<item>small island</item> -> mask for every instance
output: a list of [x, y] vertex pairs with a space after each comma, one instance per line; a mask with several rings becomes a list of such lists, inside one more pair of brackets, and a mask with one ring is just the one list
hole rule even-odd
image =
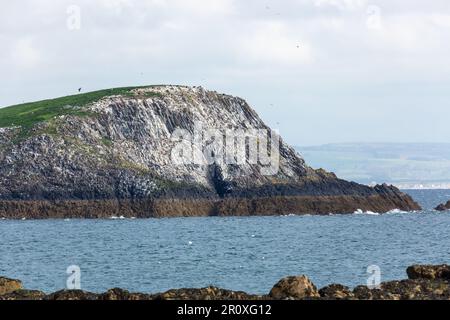
[[[133, 218], [211, 216], [236, 216], [306, 214], [346, 214], [361, 210], [383, 213], [396, 209], [406, 211], [421, 210], [420, 206], [409, 196], [392, 186], [382, 185], [371, 187], [343, 180], [322, 169], [316, 170], [308, 166], [302, 158], [259, 118], [256, 112], [243, 99], [197, 87], [175, 86], [149, 86], [143, 87], [111, 89], [8, 107], [0, 109], [0, 218], [11, 219], [82, 218], [106, 218], [120, 216]], [[231, 142], [220, 135], [231, 131], [236, 133]], [[199, 139], [204, 143], [199, 162], [197, 143]], [[184, 156], [174, 160], [174, 150]], [[241, 141], [231, 155], [226, 153]], [[243, 155], [244, 161], [238, 161], [238, 154]]]
[[449, 211], [450, 209], [450, 201], [449, 201], [445, 204], [441, 204], [436, 207], [435, 210], [440, 211]]

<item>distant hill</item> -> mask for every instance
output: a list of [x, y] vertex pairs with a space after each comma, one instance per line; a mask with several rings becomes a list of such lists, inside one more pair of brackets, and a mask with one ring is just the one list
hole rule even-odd
[[385, 182], [393, 184], [401, 188], [450, 188], [450, 143], [411, 143], [407, 144], [397, 143], [349, 143], [347, 144], [330, 144], [318, 146], [296, 147], [297, 151], [302, 155], [308, 164], [315, 168], [322, 168], [336, 173], [339, 177], [361, 183], [370, 184]]

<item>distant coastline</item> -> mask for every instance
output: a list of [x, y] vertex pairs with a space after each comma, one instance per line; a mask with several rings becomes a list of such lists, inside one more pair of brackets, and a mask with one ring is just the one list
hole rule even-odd
[[295, 147], [301, 156], [314, 168], [323, 168], [334, 173], [344, 179], [371, 186], [381, 182], [391, 184], [400, 189], [420, 190], [427, 189], [450, 189], [450, 143], [340, 143], [314, 146]]
[[[450, 183], [393, 183], [394, 186], [402, 190], [450, 190]], [[371, 186], [372, 184], [368, 185]]]

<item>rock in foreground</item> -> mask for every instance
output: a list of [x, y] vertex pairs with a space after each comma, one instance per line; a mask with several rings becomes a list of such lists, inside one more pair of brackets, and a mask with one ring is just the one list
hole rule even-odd
[[0, 295], [4, 295], [22, 289], [22, 285], [21, 281], [17, 280], [0, 277]]
[[333, 284], [320, 289], [319, 293], [321, 298], [328, 299], [332, 299], [336, 300], [343, 299], [350, 299], [354, 297], [354, 295], [352, 291], [347, 287], [339, 284]]
[[296, 277], [292, 276], [280, 280], [272, 289], [269, 295], [271, 298], [279, 300], [288, 299], [298, 299], [315, 298], [320, 297], [319, 293], [317, 289], [313, 283], [305, 276], [298, 276]]
[[418, 279], [441, 280], [445, 280], [450, 281], [450, 265], [416, 265], [408, 267], [407, 272], [409, 279]]

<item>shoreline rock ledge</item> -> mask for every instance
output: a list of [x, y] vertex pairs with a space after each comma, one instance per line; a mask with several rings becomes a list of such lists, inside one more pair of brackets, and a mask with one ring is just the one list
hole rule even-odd
[[440, 211], [450, 211], [450, 200], [445, 204], [441, 204], [436, 207], [435, 210]]
[[370, 288], [366, 286], [358, 286], [352, 289], [340, 284], [331, 284], [319, 290], [305, 275], [287, 277], [277, 282], [268, 295], [258, 295], [212, 287], [197, 289], [176, 289], [161, 293], [154, 294], [134, 293], [118, 288], [111, 289], [103, 293], [95, 293], [78, 290], [63, 290], [49, 294], [40, 291], [23, 289], [20, 281], [0, 277], [0, 300], [450, 300], [450, 265], [417, 265], [407, 268], [408, 280], [382, 282], [378, 288]]
[[[174, 86], [150, 86], [133, 88], [118, 88], [8, 107], [0, 109], [0, 218], [14, 219], [77, 218], [108, 218], [112, 216], [136, 218], [205, 216], [238, 216], [263, 215], [353, 213], [358, 210], [383, 213], [396, 209], [406, 211], [421, 210], [420, 206], [409, 196], [392, 186], [384, 185], [370, 187], [339, 179], [332, 173], [311, 168], [294, 149], [281, 140], [277, 149], [279, 156], [273, 173], [267, 175], [267, 166], [248, 158], [240, 165], [218, 160], [212, 163], [173, 163], [172, 150], [193, 151], [192, 144], [185, 144], [185, 148], [177, 149], [183, 141], [176, 134], [179, 129], [195, 138], [199, 125], [204, 129], [229, 130], [239, 132], [272, 131], [243, 99], [196, 87]], [[212, 146], [210, 139], [204, 139], [214, 156], [221, 155], [228, 147]], [[261, 139], [254, 135], [260, 145], [264, 145]]]

